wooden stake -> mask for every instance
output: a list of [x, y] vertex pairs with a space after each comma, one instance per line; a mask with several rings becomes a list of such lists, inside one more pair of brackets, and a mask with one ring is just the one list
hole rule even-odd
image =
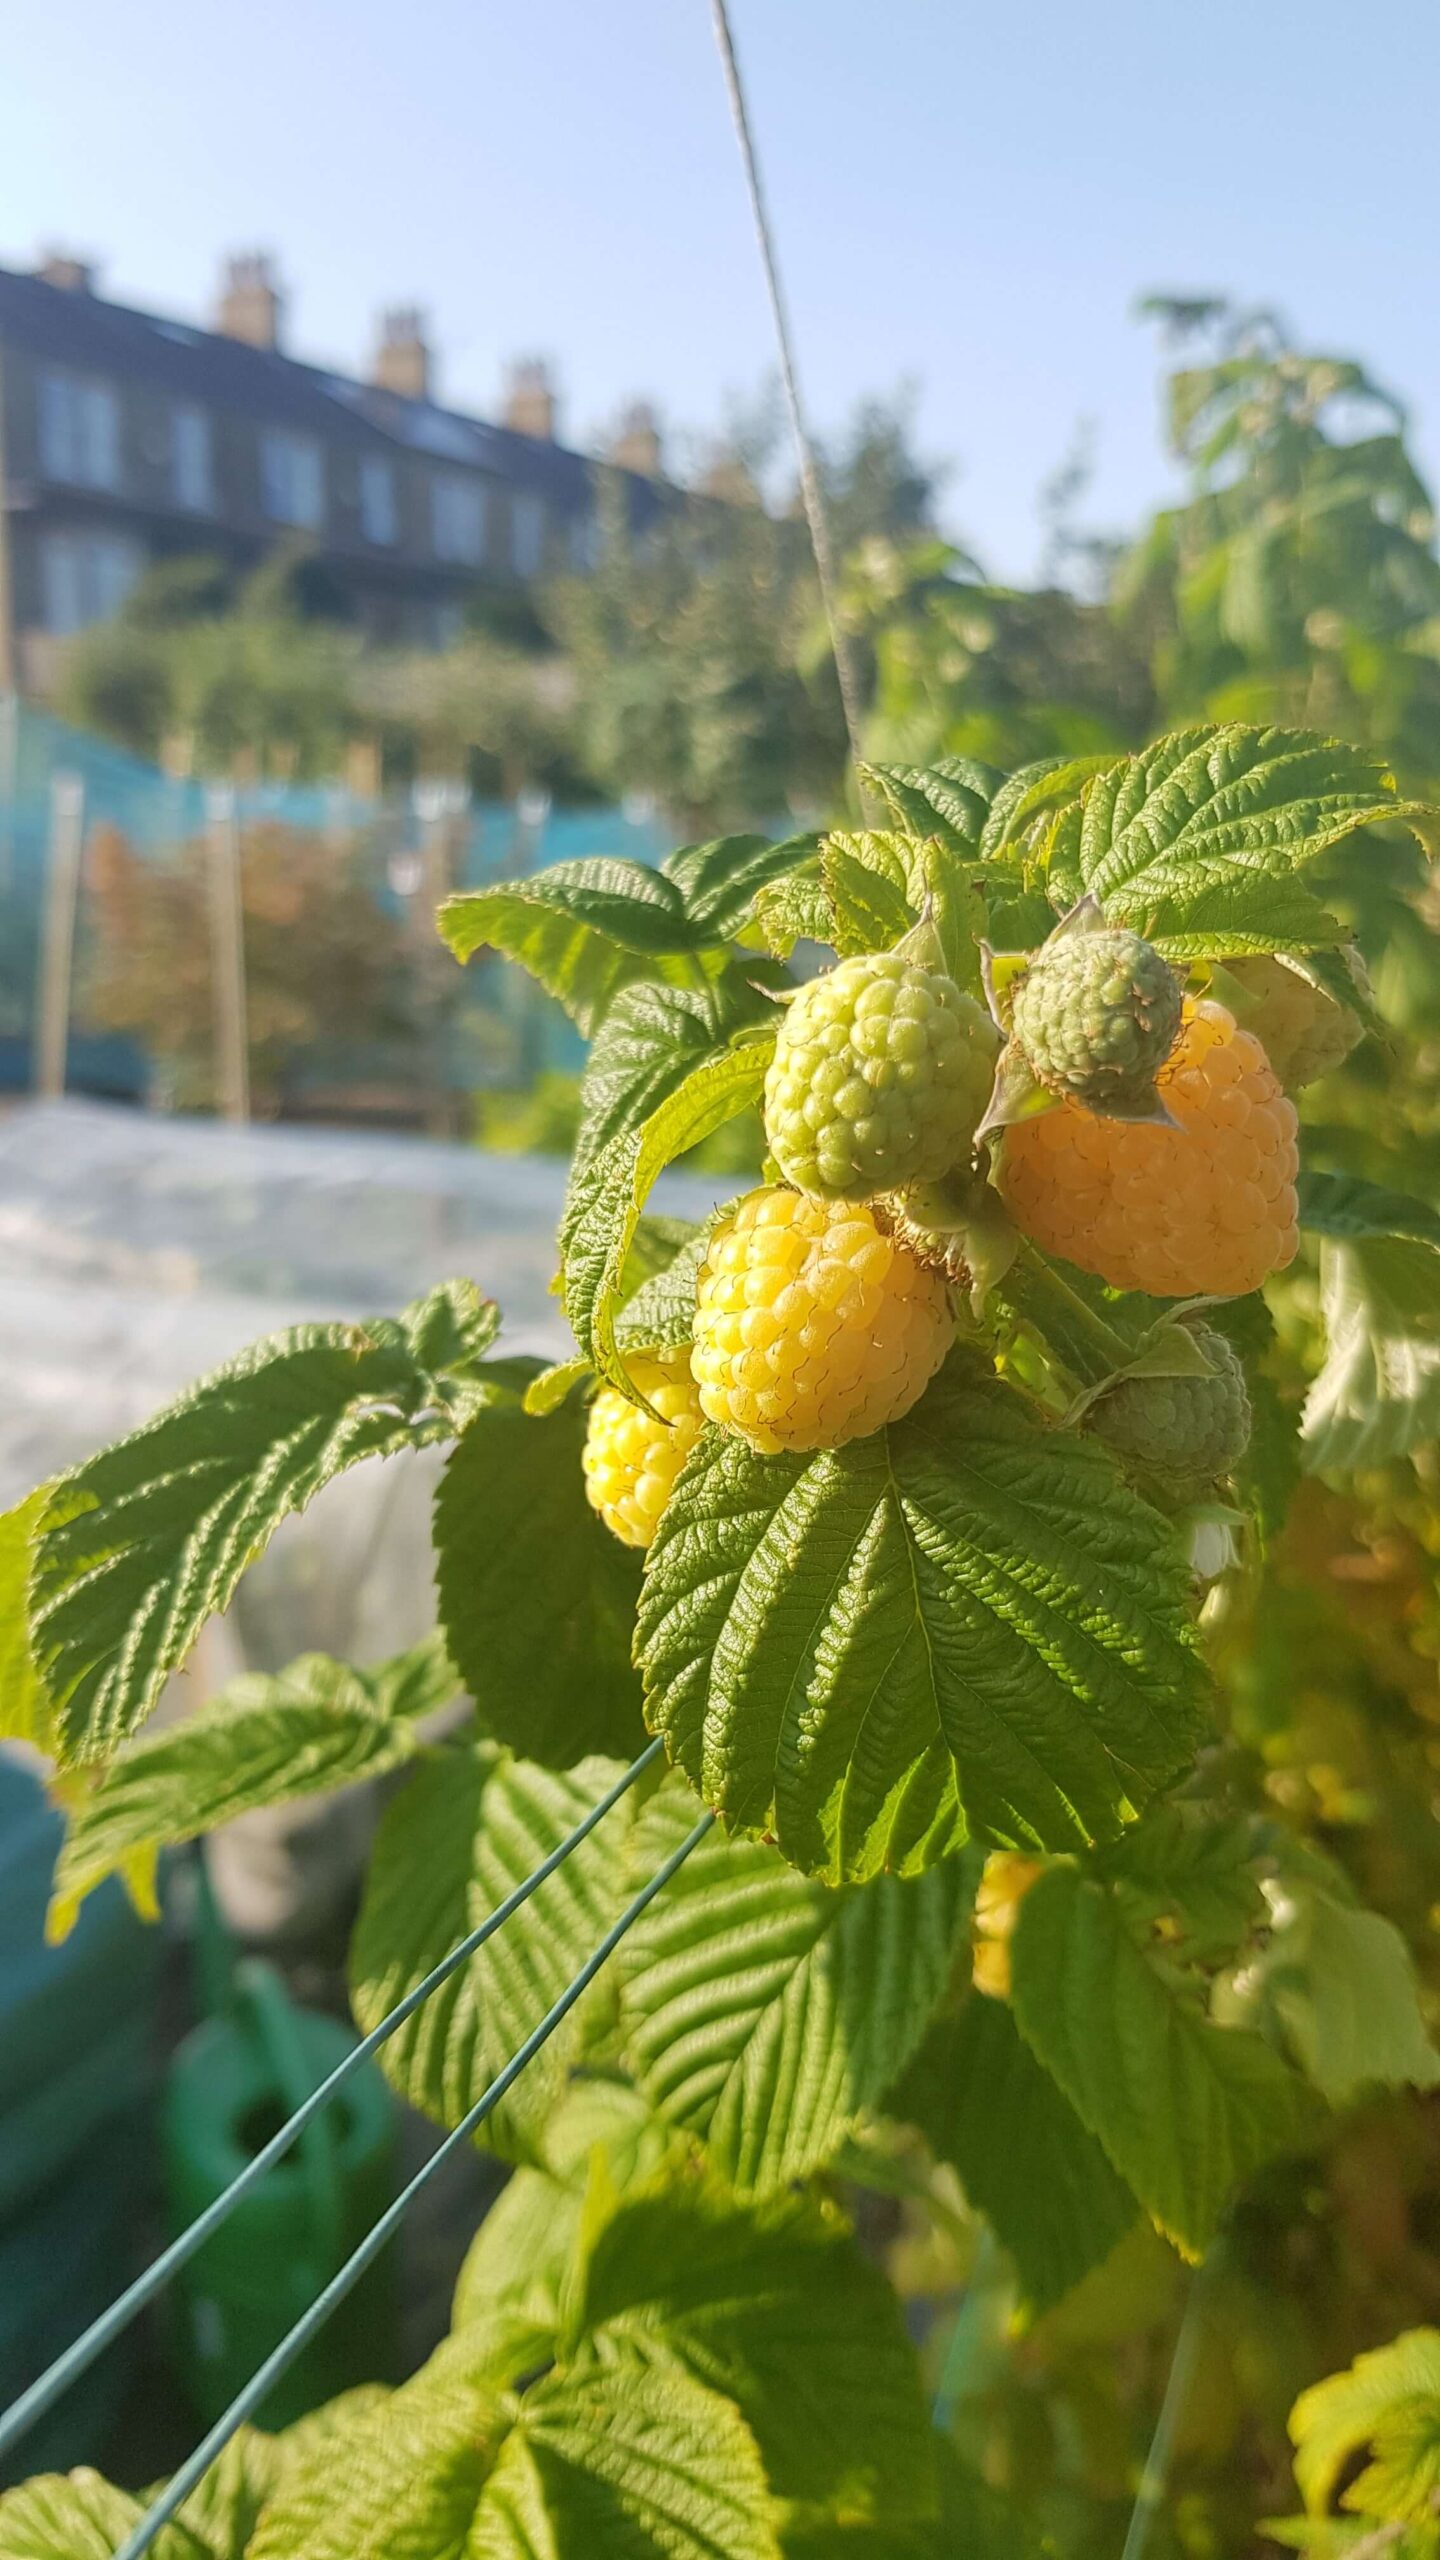
[[50, 819], [37, 990], [32, 1082], [38, 1097], [59, 1099], [65, 1092], [73, 981], [74, 945], [79, 896], [84, 828], [84, 782], [77, 773], [56, 771], [51, 780]]
[[233, 784], [213, 785], [207, 795], [207, 855], [217, 1097], [222, 1117], [244, 1126], [250, 1119], [248, 1033], [239, 828]]

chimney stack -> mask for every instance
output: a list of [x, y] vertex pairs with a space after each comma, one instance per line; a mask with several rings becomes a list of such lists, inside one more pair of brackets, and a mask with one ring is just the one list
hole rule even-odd
[[721, 446], [714, 450], [696, 485], [701, 495], [731, 506], [755, 506], [761, 504], [761, 493], [751, 470], [744, 458], [732, 448]]
[[659, 478], [662, 467], [662, 445], [658, 419], [655, 410], [647, 401], [637, 401], [623, 412], [607, 458], [616, 466], [650, 478]]
[[277, 284], [272, 258], [264, 251], [233, 255], [225, 261], [216, 325], [220, 333], [260, 349], [274, 350], [278, 345], [284, 300]]
[[550, 443], [556, 439], [558, 419], [557, 398], [548, 364], [543, 358], [528, 358], [515, 361], [509, 370], [501, 423], [512, 430]]
[[377, 387], [410, 400], [425, 401], [431, 399], [431, 352], [426, 333], [426, 315], [418, 305], [391, 306], [381, 313], [379, 342], [372, 370], [372, 380]]
[[64, 249], [50, 247], [44, 251], [37, 272], [40, 279], [54, 288], [76, 293], [90, 294], [94, 292], [96, 271], [93, 262]]

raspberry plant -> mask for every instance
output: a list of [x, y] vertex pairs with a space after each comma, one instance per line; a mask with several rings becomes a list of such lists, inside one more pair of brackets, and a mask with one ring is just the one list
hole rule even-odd
[[[493, 946], [527, 966], [592, 1040], [559, 1253], [575, 1356], [550, 1370], [496, 1348], [501, 1313], [460, 1279], [389, 1320], [305, 1327], [263, 1343], [3, 1523], [5, 1722], [54, 1756], [68, 1819], [54, 1920], [117, 1868], [145, 1894], [159, 1850], [243, 1810], [381, 1771], [404, 1773], [377, 1840], [351, 1954], [354, 2015], [368, 2029], [558, 1843], [652, 1732], [670, 1760], [384, 2048], [397, 2088], [455, 2125], [705, 1804], [720, 1817], [485, 2129], [515, 2173], [473, 2246], [445, 2346], [398, 2392], [366, 2392], [278, 2440], [246, 2436], [187, 2526], [186, 2553], [320, 2560], [370, 2549], [522, 2560], [917, 2560], [1042, 2546], [1023, 2455], [933, 2418], [896, 2292], [851, 2227], [865, 2189], [896, 2197], [933, 2248], [987, 2227], [1012, 2311], [1039, 2320], [1142, 2235], [1199, 2260], [1262, 2172], [1319, 2156], [1361, 2092], [1440, 2080], [1407, 1944], [1268, 1786], [1244, 1705], [1294, 1484], [1417, 1453], [1434, 1437], [1440, 1214], [1333, 1165], [1298, 1166], [1295, 1113], [1241, 999], [1269, 957], [1370, 1029], [1339, 906], [1372, 850], [1428, 823], [1363, 752], [1305, 735], [1229, 726], [1188, 730], [1132, 756], [1046, 761], [1005, 777], [971, 760], [866, 773], [884, 829], [686, 847], [654, 873], [618, 860], [571, 864], [449, 903], [442, 928], [459, 959]], [[450, 1450], [435, 1509], [436, 1638], [368, 1671], [312, 1659], [233, 1687], [182, 1727], [142, 1732], [163, 1686], [283, 1517], [352, 1463], [436, 1443]], [[647, 1206], [666, 1164], [764, 1098], [772, 1161], [744, 1197], [692, 1231]], [[123, 2495], [81, 2473], [0, 2500], [0, 2560], [50, 2560], [125, 2524]], [[1060, 1072], [1039, 955], [1081, 907], [1119, 972], [1083, 971], [1085, 1081]], [[419, 1719], [462, 1690], [473, 1719], [437, 1745]], [[796, 986], [798, 944], [828, 946], [833, 972]]]

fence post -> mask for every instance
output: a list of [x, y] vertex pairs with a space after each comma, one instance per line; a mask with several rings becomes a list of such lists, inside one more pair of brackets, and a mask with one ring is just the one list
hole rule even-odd
[[426, 1122], [429, 1135], [452, 1135], [452, 1108], [449, 1088], [447, 1026], [453, 966], [436, 929], [435, 913], [456, 882], [467, 801], [464, 785], [452, 781], [426, 780], [414, 785], [413, 802], [420, 823], [419, 898], [413, 913], [418, 936], [420, 980], [424, 1013], [424, 1044], [427, 1093]]
[[229, 783], [211, 786], [207, 793], [206, 837], [217, 1095], [221, 1115], [235, 1124], [247, 1124], [250, 1118], [248, 1032], [239, 828], [234, 785]]
[[73, 979], [74, 948], [84, 829], [84, 780], [78, 773], [56, 770], [51, 779], [49, 831], [43, 903], [32, 1074], [33, 1089], [40, 1098], [60, 1098], [65, 1090]]
[[8, 896], [15, 886], [19, 774], [19, 696], [14, 691], [0, 694], [0, 896]]

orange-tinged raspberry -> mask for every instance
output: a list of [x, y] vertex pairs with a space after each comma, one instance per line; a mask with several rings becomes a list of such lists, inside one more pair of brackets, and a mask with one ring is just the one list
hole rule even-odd
[[1037, 1243], [1118, 1287], [1164, 1296], [1245, 1294], [1292, 1259], [1297, 1246], [1297, 1117], [1257, 1040], [1217, 1003], [1187, 1003], [1180, 1038], [1156, 1082], [1176, 1128], [1101, 1119], [1073, 1101], [1004, 1131], [997, 1182], [1018, 1226]]
[[953, 1336], [954, 1320], [944, 1279], [879, 1228], [868, 1206], [815, 1200], [785, 1188], [767, 1187], [749, 1194], [715, 1234], [700, 1278], [691, 1361], [703, 1413], [763, 1451], [828, 1449], [878, 1430], [911, 1409], [940, 1365]]
[[612, 1532], [627, 1544], [647, 1548], [677, 1477], [703, 1426], [700, 1402], [689, 1373], [688, 1354], [684, 1349], [669, 1357], [636, 1356], [629, 1362], [630, 1377], [663, 1419], [659, 1421], [609, 1385], [595, 1395], [582, 1456], [587, 1498]]

